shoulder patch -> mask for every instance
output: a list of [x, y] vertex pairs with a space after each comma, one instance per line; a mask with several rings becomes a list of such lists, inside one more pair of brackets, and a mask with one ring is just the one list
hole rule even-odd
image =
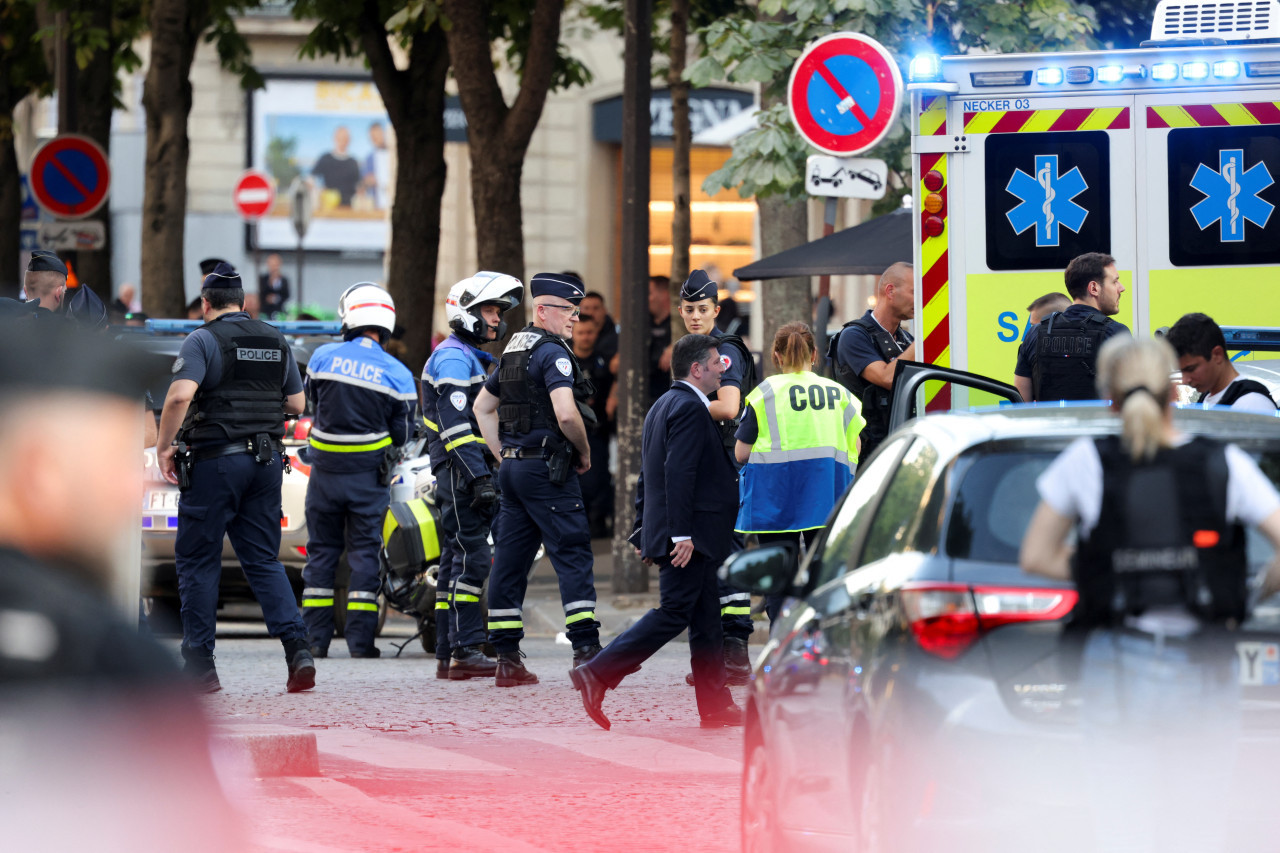
[[729, 370], [732, 366], [733, 362], [731, 358], [726, 354], [720, 354], [720, 360], [725, 370]]
[[572, 373], [572, 369], [571, 364], [568, 358], [558, 358], [555, 362], [556, 368], [565, 376], [570, 376]]
[[461, 411], [463, 410], [466, 404], [467, 400], [466, 394], [460, 391], [455, 391], [449, 395], [449, 401], [456, 410]]
[[181, 370], [185, 363], [185, 359], [182, 357], [178, 357], [175, 361], [172, 368], [172, 373], [175, 374]]

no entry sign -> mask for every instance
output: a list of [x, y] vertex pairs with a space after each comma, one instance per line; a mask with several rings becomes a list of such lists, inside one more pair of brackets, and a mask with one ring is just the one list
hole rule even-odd
[[789, 109], [797, 130], [815, 149], [834, 156], [850, 156], [871, 149], [889, 132], [903, 100], [901, 75], [892, 57], [882, 45], [867, 36], [853, 33], [835, 33], [822, 38], [808, 46], [793, 68], [788, 88]]
[[243, 172], [233, 192], [233, 199], [237, 209], [242, 217], [247, 220], [255, 220], [263, 216], [270, 210], [275, 198], [275, 184], [271, 177], [260, 171], [251, 169]]
[[57, 217], [65, 219], [81, 219], [89, 216], [98, 210], [107, 199], [110, 186], [110, 167], [104, 151], [98, 144], [88, 137], [76, 134], [63, 134], [44, 144], [35, 154], [29, 172], [30, 189], [33, 197], [42, 208]]

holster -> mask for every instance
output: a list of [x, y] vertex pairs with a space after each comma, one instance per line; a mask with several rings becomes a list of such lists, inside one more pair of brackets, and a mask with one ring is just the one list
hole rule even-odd
[[266, 464], [272, 461], [275, 454], [279, 449], [276, 442], [269, 433], [257, 433], [252, 439], [252, 451], [255, 461], [261, 464]]
[[381, 486], [389, 486], [393, 477], [393, 473], [400, 460], [400, 449], [394, 446], [390, 446], [385, 448], [378, 472], [378, 481]]
[[175, 472], [177, 476], [180, 491], [185, 491], [191, 487], [191, 472], [194, 460], [189, 447], [185, 442], [180, 442], [176, 445], [178, 449], [175, 458]]
[[549, 481], [554, 485], [563, 485], [573, 469], [574, 448], [570, 442], [548, 437], [543, 439], [543, 447], [546, 451], [546, 462], [549, 472]]

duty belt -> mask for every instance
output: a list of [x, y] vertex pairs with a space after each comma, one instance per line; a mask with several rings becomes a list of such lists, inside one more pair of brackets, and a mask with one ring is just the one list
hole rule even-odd
[[[201, 448], [192, 449], [192, 462], [198, 462], [221, 457], [246, 453], [250, 454], [255, 453], [256, 449], [252, 440], [246, 439], [231, 443]], [[273, 442], [277, 452], [283, 452], [283, 444], [279, 442]]]
[[536, 459], [545, 460], [551, 455], [548, 449], [541, 447], [503, 447], [501, 453], [502, 457], [506, 459]]

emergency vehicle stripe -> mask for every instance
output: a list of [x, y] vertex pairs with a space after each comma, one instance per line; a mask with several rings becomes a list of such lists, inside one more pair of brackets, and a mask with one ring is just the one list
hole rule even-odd
[[947, 131], [946, 124], [946, 115], [947, 99], [942, 96], [925, 96], [922, 101], [922, 108], [919, 122], [918, 135], [924, 136], [939, 135], [945, 135]]
[[[945, 154], [921, 154], [918, 173], [922, 177], [932, 170], [943, 175], [944, 183], [941, 193], [945, 202], [937, 215], [942, 218], [944, 225], [942, 233], [935, 237], [927, 237], [921, 228], [921, 239], [923, 327], [923, 362], [950, 367], [949, 338], [949, 276], [946, 186], [948, 160]], [[930, 411], [950, 408], [950, 384], [939, 387], [933, 383], [926, 386], [926, 409]], [[918, 189], [919, 197], [924, 197], [931, 191], [921, 183]], [[922, 211], [921, 216], [930, 216]]]
[[1130, 116], [1128, 107], [1099, 108], [965, 112], [964, 117], [964, 129], [966, 133], [980, 134], [993, 133], [1128, 129], [1130, 125]]
[[1242, 103], [1188, 105], [1164, 105], [1147, 107], [1147, 124], [1149, 128], [1211, 127], [1269, 124], [1280, 124], [1280, 102], [1248, 102]]

